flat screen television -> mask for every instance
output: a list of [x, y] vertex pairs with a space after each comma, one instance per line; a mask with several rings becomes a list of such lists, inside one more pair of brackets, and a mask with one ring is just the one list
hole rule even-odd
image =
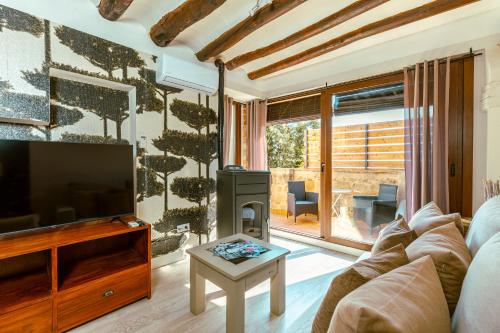
[[0, 235], [57, 226], [96, 219], [121, 216], [134, 213], [134, 163], [132, 146], [128, 145], [65, 143], [57, 142], [0, 140]]

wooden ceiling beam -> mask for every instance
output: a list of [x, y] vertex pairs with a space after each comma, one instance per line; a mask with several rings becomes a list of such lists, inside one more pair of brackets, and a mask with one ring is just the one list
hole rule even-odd
[[197, 58], [201, 61], [205, 61], [215, 57], [231, 47], [250, 34], [273, 20], [293, 9], [307, 0], [275, 0], [257, 10], [254, 15], [248, 17], [244, 20], [240, 22], [211, 42], [196, 54]]
[[114, 21], [121, 17], [133, 1], [134, 0], [100, 0], [98, 7], [99, 12], [103, 18], [108, 19], [106, 20]]
[[234, 69], [254, 60], [261, 58], [291, 46], [330, 29], [378, 6], [389, 1], [390, 0], [360, 0], [338, 11], [303, 29], [292, 34], [285, 38], [258, 49], [238, 56], [227, 62], [226, 63], [226, 68], [230, 70]]
[[390, 30], [433, 16], [476, 2], [480, 0], [436, 0], [418, 7], [378, 21], [364, 26], [356, 30], [352, 31], [321, 44], [275, 63], [248, 73], [248, 77], [253, 80], [266, 76], [301, 63], [312, 59], [340, 48], [362, 39]]
[[227, 0], [187, 0], [176, 8], [165, 15], [150, 29], [150, 37], [156, 45], [163, 47], [167, 46], [177, 35], [195, 23], [201, 20], [210, 14], [224, 3]]

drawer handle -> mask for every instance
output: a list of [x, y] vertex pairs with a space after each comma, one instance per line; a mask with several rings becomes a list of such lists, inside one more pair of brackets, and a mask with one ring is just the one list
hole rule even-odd
[[114, 290], [110, 290], [112, 289], [108, 290], [103, 293], [103, 297], [110, 297], [114, 295]]

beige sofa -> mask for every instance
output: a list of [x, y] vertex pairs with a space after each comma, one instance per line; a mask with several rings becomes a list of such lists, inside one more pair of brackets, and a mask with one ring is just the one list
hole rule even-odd
[[[452, 318], [452, 332], [461, 333], [493, 333], [500, 332], [500, 196], [491, 199], [482, 206], [476, 213], [465, 236], [466, 244], [473, 258], [472, 262], [467, 272], [463, 283], [459, 301]], [[365, 252], [357, 261], [370, 257], [370, 252]]]

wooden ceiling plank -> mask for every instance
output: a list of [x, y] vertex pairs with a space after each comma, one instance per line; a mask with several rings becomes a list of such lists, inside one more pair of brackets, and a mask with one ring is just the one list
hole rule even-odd
[[360, 28], [330, 40], [324, 43], [282, 60], [254, 71], [248, 73], [248, 77], [253, 80], [260, 78], [293, 66], [312, 59], [340, 48], [362, 39], [390, 30], [433, 16], [464, 6], [481, 0], [436, 0], [418, 7], [378, 21], [371, 23]]
[[163, 47], [167, 46], [177, 35], [192, 25], [206, 17], [223, 4], [227, 0], [187, 0], [176, 8], [165, 15], [150, 29], [150, 37], [156, 45]]
[[289, 47], [314, 36], [330, 29], [389, 1], [390, 0], [360, 0], [326, 17], [315, 23], [280, 40], [250, 52], [238, 56], [227, 62], [226, 63], [226, 68], [230, 70], [234, 69], [254, 60], [261, 58]]
[[134, 0], [100, 0], [98, 7], [99, 12], [103, 18], [108, 19], [106, 20], [114, 21], [121, 17], [133, 1]]
[[254, 15], [248, 17], [228, 30], [211, 42], [196, 54], [197, 58], [201, 61], [206, 61], [217, 56], [234, 45], [247, 36], [261, 27], [270, 22], [308, 0], [274, 0], [257, 10]]

